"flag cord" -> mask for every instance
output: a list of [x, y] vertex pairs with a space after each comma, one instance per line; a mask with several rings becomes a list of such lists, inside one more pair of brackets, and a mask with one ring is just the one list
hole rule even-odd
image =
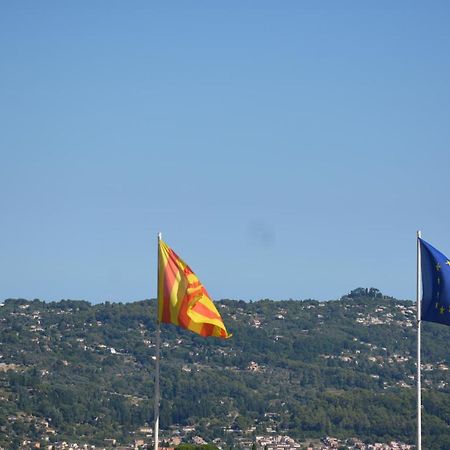
[[417, 268], [416, 291], [417, 322], [417, 450], [422, 450], [421, 439], [421, 415], [422, 411], [421, 388], [421, 284], [422, 280], [421, 265], [421, 251], [420, 244], [421, 232], [417, 230]]

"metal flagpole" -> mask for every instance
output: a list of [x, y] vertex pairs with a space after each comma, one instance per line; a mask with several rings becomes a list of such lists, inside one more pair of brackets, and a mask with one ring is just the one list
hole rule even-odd
[[[155, 382], [154, 405], [154, 450], [158, 450], [159, 446], [159, 417], [160, 395], [160, 331], [160, 325], [158, 313], [158, 292], [157, 295], [156, 318], [156, 339], [155, 372]], [[159, 282], [159, 245], [161, 238], [161, 233], [158, 233], [158, 259], [157, 257], [158, 265], [158, 284]], [[159, 291], [159, 285], [158, 288]]]
[[417, 322], [417, 450], [422, 450], [421, 439], [421, 414], [422, 410], [421, 391], [421, 285], [422, 281], [421, 266], [421, 254], [419, 237], [421, 239], [421, 231], [417, 231], [417, 268], [416, 291]]

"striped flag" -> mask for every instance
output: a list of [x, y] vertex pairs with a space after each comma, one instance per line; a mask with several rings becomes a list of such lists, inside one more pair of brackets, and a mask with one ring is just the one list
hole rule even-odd
[[159, 239], [158, 274], [158, 313], [159, 321], [163, 323], [171, 323], [194, 332], [203, 336], [214, 336], [225, 339], [231, 336], [227, 331], [221, 317], [203, 285], [187, 264], [163, 241]]

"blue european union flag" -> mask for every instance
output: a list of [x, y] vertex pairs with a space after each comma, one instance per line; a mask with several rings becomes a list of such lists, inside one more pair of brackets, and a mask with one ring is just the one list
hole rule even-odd
[[421, 256], [422, 282], [423, 292], [421, 307], [421, 319], [427, 321], [435, 322], [447, 325], [450, 325], [450, 261], [447, 257], [424, 240], [419, 239], [420, 242]]

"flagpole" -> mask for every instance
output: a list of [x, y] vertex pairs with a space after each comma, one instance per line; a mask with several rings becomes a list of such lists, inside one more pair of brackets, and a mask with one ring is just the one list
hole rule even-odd
[[[158, 307], [158, 293], [157, 291], [156, 318], [156, 344], [155, 367], [155, 379], [154, 408], [154, 450], [158, 450], [159, 446], [159, 417], [160, 395], [160, 325]], [[161, 240], [161, 233], [158, 233], [158, 255], [157, 259], [158, 269], [158, 284], [159, 282], [159, 244]], [[159, 291], [159, 285], [158, 288]]]
[[421, 231], [417, 231], [417, 268], [416, 291], [417, 322], [417, 450], [422, 450], [421, 439], [421, 414], [422, 410], [421, 391], [421, 284], [422, 280], [421, 265], [421, 254], [420, 245]]

